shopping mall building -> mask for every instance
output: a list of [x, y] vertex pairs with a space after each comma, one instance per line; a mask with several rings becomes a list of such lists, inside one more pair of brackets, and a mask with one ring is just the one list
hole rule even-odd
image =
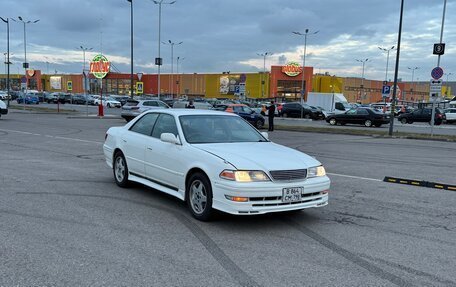
[[[305, 67], [304, 71], [300, 65], [292, 62], [284, 66], [272, 66], [269, 72], [249, 73], [189, 74], [160, 74], [160, 85], [161, 95], [177, 97], [185, 95], [190, 97], [254, 99], [275, 99], [279, 101], [288, 101], [299, 100], [303, 85], [306, 92], [343, 93], [349, 102], [355, 102], [368, 103], [382, 101], [382, 81], [348, 77], [339, 77], [326, 74], [313, 74], [313, 67]], [[28, 70], [26, 79], [29, 90], [56, 92], [83, 93], [84, 76], [80, 74], [55, 74], [51, 75], [43, 74], [38, 70]], [[429, 100], [429, 83], [398, 82], [398, 99], [415, 102]], [[103, 80], [103, 93], [120, 95], [129, 94], [130, 88], [130, 74], [116, 73], [110, 72]], [[134, 74], [134, 88], [136, 89], [137, 83], [142, 83], [143, 89], [142, 94], [158, 94], [158, 74]], [[87, 88], [90, 94], [100, 94], [100, 81], [89, 74]], [[10, 75], [10, 81], [12, 90], [18, 90], [26, 84], [24, 75]], [[6, 75], [0, 75], [0, 90], [6, 90]], [[444, 87], [441, 93], [451, 95], [451, 90]]]

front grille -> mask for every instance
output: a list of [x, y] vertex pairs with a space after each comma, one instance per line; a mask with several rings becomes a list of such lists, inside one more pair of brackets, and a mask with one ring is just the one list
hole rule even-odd
[[271, 177], [272, 175], [273, 180], [280, 181], [287, 181], [300, 180], [304, 180], [307, 176], [307, 169], [298, 169], [294, 170], [282, 170], [270, 171]]
[[[249, 201], [253, 202], [272, 201], [277, 201], [282, 199], [282, 196], [273, 196], [271, 197], [251, 197], [250, 196]], [[321, 192], [315, 192], [313, 193], [303, 193], [301, 194], [302, 200], [305, 200], [307, 198], [316, 196], [321, 194]]]

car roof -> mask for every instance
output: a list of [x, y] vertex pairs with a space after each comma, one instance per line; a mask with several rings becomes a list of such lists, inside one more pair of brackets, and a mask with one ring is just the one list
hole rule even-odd
[[147, 113], [165, 113], [170, 114], [175, 116], [192, 115], [219, 115], [234, 116], [238, 116], [235, 114], [222, 111], [211, 110], [193, 109], [187, 109], [181, 108], [183, 109], [177, 108], [178, 109], [173, 108], [171, 109], [156, 109], [147, 111]]

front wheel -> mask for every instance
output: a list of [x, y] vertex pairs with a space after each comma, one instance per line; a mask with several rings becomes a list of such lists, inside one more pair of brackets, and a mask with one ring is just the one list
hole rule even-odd
[[285, 112], [281, 115], [285, 118], [288, 118], [289, 114], [288, 116], [288, 113]]
[[337, 124], [337, 120], [335, 118], [331, 118], [329, 121], [330, 125], [336, 125]]
[[365, 126], [367, 127], [371, 127], [372, 125], [372, 121], [370, 120], [366, 120], [364, 123]]
[[187, 185], [187, 203], [191, 213], [197, 219], [203, 221], [208, 221], [213, 213], [212, 202], [213, 201], [212, 194], [212, 190], [210, 182], [206, 175], [202, 173], [194, 173], [190, 178]]
[[401, 121], [402, 124], [407, 124], [407, 119], [406, 118], [402, 118]]
[[260, 120], [259, 120], [255, 123], [255, 127], [258, 129], [262, 129], [264, 125], [264, 122]]
[[127, 187], [129, 183], [128, 176], [128, 168], [127, 163], [124, 156], [121, 152], [117, 152], [114, 156], [114, 158], [113, 171], [116, 184], [121, 187]]

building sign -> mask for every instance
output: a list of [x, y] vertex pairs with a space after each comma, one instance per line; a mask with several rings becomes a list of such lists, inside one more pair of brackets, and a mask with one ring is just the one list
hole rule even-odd
[[286, 65], [281, 67], [283, 68], [280, 70], [288, 76], [293, 77], [297, 76], [302, 73], [303, 69], [297, 62], [290, 62]]
[[110, 63], [106, 57], [103, 55], [99, 54], [94, 57], [90, 63], [90, 73], [94, 75], [95, 78], [101, 79], [103, 78], [109, 73], [110, 69]]
[[33, 77], [35, 74], [35, 70], [33, 69], [28, 69], [27, 72], [28, 77]]
[[67, 81], [67, 91], [72, 91], [73, 84], [72, 81]]
[[227, 95], [234, 95], [239, 93], [240, 76], [238, 75], [225, 75], [220, 77], [220, 88], [219, 90], [220, 94]]
[[61, 77], [59, 76], [51, 76], [50, 79], [50, 83], [51, 89], [56, 90], [61, 90]]

